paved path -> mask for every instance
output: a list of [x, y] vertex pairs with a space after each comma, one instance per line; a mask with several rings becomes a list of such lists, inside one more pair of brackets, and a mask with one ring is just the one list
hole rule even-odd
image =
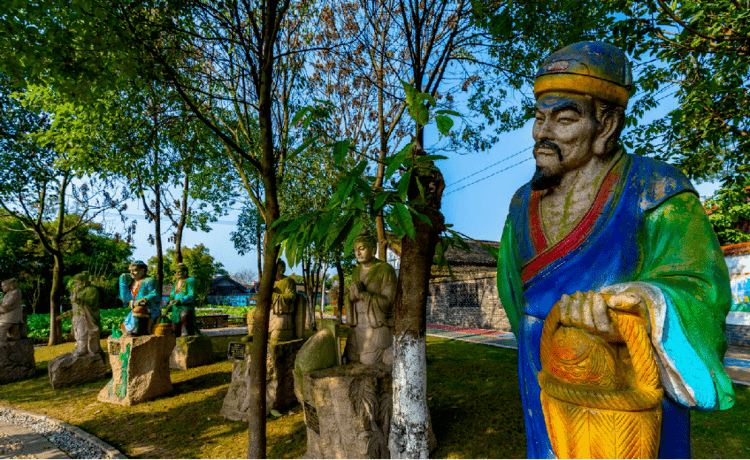
[[[503, 348], [517, 348], [517, 342], [514, 335], [509, 332], [435, 325], [427, 325], [427, 335]], [[725, 369], [736, 385], [750, 386], [750, 349], [742, 347], [729, 347], [724, 360]]]
[[11, 458], [70, 459], [70, 457], [50, 442], [42, 435], [25, 427], [0, 421], [0, 459]]

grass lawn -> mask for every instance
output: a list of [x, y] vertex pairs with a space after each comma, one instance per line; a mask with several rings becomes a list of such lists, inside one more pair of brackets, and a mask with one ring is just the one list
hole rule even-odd
[[[76, 344], [70, 343], [36, 349], [37, 376], [33, 379], [0, 386], [0, 405], [17, 408], [48, 415], [78, 426], [111, 444], [130, 457], [153, 458], [245, 458], [247, 450], [247, 423], [226, 421], [219, 412], [231, 378], [231, 363], [224, 358], [230, 337], [212, 338], [217, 358], [223, 359], [212, 365], [184, 371], [172, 370], [173, 394], [132, 407], [99, 403], [96, 397], [106, 380], [66, 389], [51, 390], [47, 374], [47, 363], [52, 357], [71, 351]], [[438, 448], [432, 456], [438, 458], [525, 458], [525, 439], [516, 369], [516, 351], [441, 339], [428, 338], [428, 401]], [[697, 458], [750, 458], [750, 388], [738, 387], [736, 408], [718, 413], [693, 413], [693, 456]], [[298, 405], [279, 419], [268, 418], [268, 457], [273, 458], [300, 458], [304, 453], [306, 446], [303, 416]]]

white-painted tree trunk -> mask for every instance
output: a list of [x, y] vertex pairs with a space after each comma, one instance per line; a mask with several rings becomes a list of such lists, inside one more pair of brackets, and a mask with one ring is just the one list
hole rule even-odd
[[321, 299], [320, 303], [321, 319], [324, 317], [325, 309], [325, 281], [327, 276], [326, 272], [329, 264], [325, 263], [323, 265], [321, 278], [320, 281]]
[[389, 447], [391, 458], [396, 459], [429, 458], [429, 416], [426, 395], [426, 342], [425, 337], [414, 337], [408, 333], [394, 339], [393, 351], [394, 355], [393, 380], [393, 410], [389, 440]]

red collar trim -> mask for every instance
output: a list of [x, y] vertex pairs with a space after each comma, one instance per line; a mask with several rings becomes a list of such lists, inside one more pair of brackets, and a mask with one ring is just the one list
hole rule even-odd
[[540, 202], [541, 192], [533, 191], [530, 198], [529, 209], [529, 219], [531, 239], [537, 254], [522, 269], [522, 282], [525, 284], [551, 263], [565, 256], [581, 245], [592, 232], [594, 225], [601, 215], [606, 204], [616, 191], [616, 186], [622, 174], [621, 168], [616, 165], [606, 176], [590, 208], [573, 230], [567, 236], [551, 247], [548, 247], [548, 243], [542, 232], [540, 212]]

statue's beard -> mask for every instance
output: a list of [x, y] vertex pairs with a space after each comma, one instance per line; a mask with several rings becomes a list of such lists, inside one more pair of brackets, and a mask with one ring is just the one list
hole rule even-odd
[[[552, 172], [545, 168], [540, 167], [537, 165], [535, 172], [531, 180], [530, 185], [531, 189], [535, 191], [545, 190], [559, 185], [561, 181], [564, 170], [563, 168], [557, 168], [557, 171]], [[559, 162], [562, 163], [562, 153], [560, 147], [556, 144], [547, 140], [535, 143], [534, 150], [536, 150], [541, 147], [547, 147], [556, 151]]]

